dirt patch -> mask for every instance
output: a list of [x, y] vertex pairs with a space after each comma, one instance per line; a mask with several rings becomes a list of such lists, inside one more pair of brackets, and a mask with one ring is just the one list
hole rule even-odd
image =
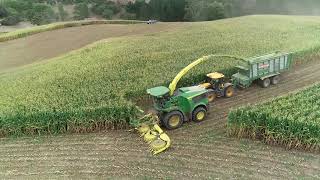
[[46, 32], [10, 41], [0, 43], [0, 72], [29, 64], [64, 54], [70, 51], [78, 49], [96, 41], [109, 38], [134, 35], [141, 35], [164, 31], [171, 31], [184, 26], [184, 23], [159, 23], [154, 25], [141, 24], [127, 25], [117, 25], [111, 24], [93, 25], [69, 28]]
[[103, 133], [82, 135], [66, 135], [54, 137], [21, 138], [17, 139], [0, 139], [0, 178], [16, 178], [27, 179], [38, 178], [42, 179], [49, 178], [91, 178], [98, 179], [110, 177], [117, 179], [135, 178], [144, 179], [212, 179], [216, 178], [225, 179], [290, 179], [294, 177], [301, 179], [319, 179], [320, 165], [320, 154], [315, 154], [299, 151], [289, 151], [283, 148], [266, 145], [260, 142], [227, 137], [225, 128], [227, 114], [230, 109], [250, 103], [254, 104], [274, 97], [280, 96], [320, 81], [320, 61], [296, 67], [291, 71], [282, 75], [280, 84], [264, 89], [255, 85], [245, 90], [239, 90], [236, 96], [229, 99], [220, 98], [212, 105], [208, 119], [200, 123], [187, 123], [180, 129], [172, 131], [167, 131], [173, 142], [172, 148], [157, 156], [153, 156], [148, 151], [148, 147], [137, 134], [127, 131], [111, 131]]

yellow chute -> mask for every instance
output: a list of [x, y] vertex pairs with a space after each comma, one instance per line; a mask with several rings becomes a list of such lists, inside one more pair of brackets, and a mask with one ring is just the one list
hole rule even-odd
[[240, 57], [229, 55], [210, 55], [206, 56], [202, 56], [204, 57], [198, 59], [180, 71], [170, 84], [169, 86], [170, 92], [171, 97], [173, 95], [177, 85], [181, 78], [188, 73], [191, 69], [200, 64], [212, 58], [217, 57], [233, 58], [236, 59], [243, 61], [247, 61], [245, 59]]

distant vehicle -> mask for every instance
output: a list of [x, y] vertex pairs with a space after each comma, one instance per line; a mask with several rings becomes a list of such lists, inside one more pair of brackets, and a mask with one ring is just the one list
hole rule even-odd
[[154, 24], [158, 22], [157, 20], [149, 20], [148, 19], [147, 24]]

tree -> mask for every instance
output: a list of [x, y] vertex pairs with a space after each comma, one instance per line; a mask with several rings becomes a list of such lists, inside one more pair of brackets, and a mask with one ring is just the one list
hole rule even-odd
[[113, 13], [114, 15], [113, 10], [109, 9], [105, 9], [102, 14], [102, 16], [106, 19], [112, 19]]
[[2, 21], [1, 22], [2, 25], [6, 25], [9, 26], [18, 24], [21, 20], [19, 13], [14, 9], [9, 7], [8, 7], [4, 10], [6, 10], [6, 15]]
[[192, 21], [204, 21], [220, 19], [225, 17], [225, 15], [226, 11], [225, 6], [231, 6], [228, 4], [223, 4], [223, 2], [227, 2], [227, 0], [223, 1], [224, 0], [203, 0], [197, 1], [193, 0], [189, 0], [185, 10], [186, 10], [185, 15], [185, 20]]
[[9, 13], [5, 7], [0, 5], [0, 18], [3, 18], [8, 16], [9, 14]]
[[69, 14], [65, 11], [62, 3], [59, 3], [58, 5], [58, 9], [60, 21], [65, 21], [68, 15]]
[[20, 20], [19, 16], [15, 15], [11, 15], [5, 18], [1, 21], [1, 24], [4, 25], [10, 26], [18, 24], [20, 21]]
[[204, 20], [208, 21], [212, 20], [221, 19], [225, 17], [224, 12], [224, 8], [223, 4], [215, 1], [215, 2], [212, 3], [207, 5], [207, 7], [204, 7], [200, 15], [203, 21]]
[[81, 20], [89, 17], [89, 11], [87, 3], [80, 3], [76, 4], [75, 9], [75, 13], [74, 11], [75, 15], [74, 18], [78, 20]]
[[55, 15], [53, 10], [51, 7], [51, 6], [41, 3], [35, 3], [32, 9], [29, 10], [27, 14], [27, 19], [33, 24], [39, 25], [46, 24], [51, 22], [55, 19]]

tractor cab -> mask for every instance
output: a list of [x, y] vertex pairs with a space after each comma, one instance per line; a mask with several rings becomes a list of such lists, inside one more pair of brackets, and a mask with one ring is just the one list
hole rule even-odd
[[213, 91], [211, 95], [209, 97], [209, 101], [212, 102], [217, 98], [215, 97], [228, 97], [226, 98], [232, 97], [234, 93], [234, 89], [233, 84], [226, 81], [225, 79], [225, 75], [221, 73], [217, 72], [212, 72], [214, 73], [207, 74], [206, 77], [205, 83], [198, 85], [201, 87], [208, 89], [212, 89]]
[[207, 74], [206, 77], [206, 83], [209, 83], [212, 89], [219, 89], [223, 88], [223, 86], [225, 81], [224, 77], [225, 78], [224, 74], [218, 73], [219, 72], [215, 72], [213, 73]]

